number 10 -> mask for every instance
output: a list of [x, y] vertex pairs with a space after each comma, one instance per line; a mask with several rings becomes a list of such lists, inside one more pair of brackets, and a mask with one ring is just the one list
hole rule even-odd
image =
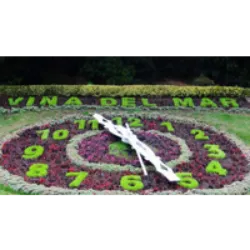
[[[66, 130], [62, 129], [64, 130], [56, 130], [53, 134], [53, 136], [52, 136], [54, 140], [63, 140], [68, 138], [69, 132], [70, 131]], [[42, 140], [47, 140], [49, 136], [50, 132], [50, 130], [48, 129], [44, 130], [37, 131], [37, 134], [40, 135]]]

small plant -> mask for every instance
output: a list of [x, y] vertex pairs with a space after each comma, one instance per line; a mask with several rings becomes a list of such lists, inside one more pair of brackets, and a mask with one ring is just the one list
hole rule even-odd
[[193, 80], [192, 85], [199, 86], [214, 86], [215, 84], [215, 82], [211, 79], [202, 74], [201, 75]]

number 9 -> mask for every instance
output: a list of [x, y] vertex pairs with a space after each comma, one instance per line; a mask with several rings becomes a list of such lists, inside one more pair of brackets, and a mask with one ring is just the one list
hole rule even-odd
[[34, 145], [32, 146], [31, 146], [25, 149], [24, 154], [23, 153], [22, 158], [27, 159], [36, 159], [44, 153], [44, 147], [38, 145]]

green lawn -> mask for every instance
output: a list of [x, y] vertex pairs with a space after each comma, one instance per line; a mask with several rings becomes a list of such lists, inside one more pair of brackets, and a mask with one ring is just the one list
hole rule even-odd
[[[181, 117], [185, 117], [194, 118], [209, 125], [215, 126], [218, 129], [222, 129], [230, 133], [235, 135], [243, 141], [248, 145], [250, 145], [250, 114], [231, 114], [220, 112], [213, 112], [183, 111], [178, 111], [175, 110], [171, 111], [164, 111], [173, 115], [177, 115]], [[72, 111], [69, 110], [64, 111], [58, 110], [57, 111], [53, 110], [54, 111], [31, 112], [25, 112], [25, 114], [0, 115], [0, 137], [8, 133], [16, 130], [28, 125], [33, 124], [36, 122], [41, 122], [44, 120], [54, 118], [54, 119], [59, 118], [67, 114], [72, 114]], [[3, 185], [0, 185], [0, 195], [13, 194], [23, 194], [23, 193], [12, 190], [8, 187], [4, 187]], [[73, 111], [75, 113], [83, 113], [83, 111]], [[93, 109], [89, 111], [94, 111]]]

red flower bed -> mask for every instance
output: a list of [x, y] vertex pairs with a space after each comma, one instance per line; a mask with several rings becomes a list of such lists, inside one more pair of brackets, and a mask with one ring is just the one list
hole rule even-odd
[[[85, 166], [77, 167], [68, 159], [66, 152], [66, 146], [73, 136], [87, 132], [88, 127], [83, 130], [78, 130], [78, 126], [71, 121], [64, 122], [66, 123], [28, 129], [17, 138], [11, 140], [5, 143], [2, 148], [3, 155], [0, 160], [0, 164], [12, 174], [22, 176], [27, 182], [32, 183], [42, 184], [49, 187], [54, 186], [68, 188], [73, 179], [65, 176], [69, 172], [77, 172], [84, 171], [88, 172], [88, 177], [80, 184], [79, 189], [110, 190], [123, 190], [120, 185], [121, 176], [134, 174], [129, 171], [113, 172], [98, 170], [91, 170]], [[191, 124], [182, 124], [172, 122], [175, 128], [174, 135], [184, 139], [189, 148], [194, 153], [189, 162], [177, 165], [174, 170], [176, 172], [191, 172], [193, 176], [199, 183], [199, 189], [208, 189], [221, 188], [236, 181], [240, 181], [244, 178], [245, 174], [249, 172], [247, 160], [239, 148], [224, 136], [209, 129], [200, 127], [195, 129], [202, 129], [210, 139], [206, 142], [197, 140], [189, 133], [195, 126]], [[79, 145], [79, 154], [91, 162], [109, 163], [113, 163], [121, 165], [129, 164], [138, 167], [140, 166], [137, 159], [125, 159], [110, 155], [108, 150], [109, 144], [118, 140], [107, 132], [104, 132], [100, 134], [84, 140]], [[163, 120], [160, 118], [156, 120], [143, 120], [144, 126], [144, 131], [138, 132], [138, 137], [146, 143], [156, 149], [157, 153], [164, 161], [168, 161], [176, 159], [180, 153], [180, 148], [178, 144], [168, 139], [146, 131], [153, 128], [162, 132], [168, 132], [166, 128], [160, 125]], [[221, 165], [227, 170], [227, 176], [222, 176], [215, 174], [210, 174], [206, 172], [206, 167], [211, 160], [208, 156], [208, 151], [204, 148], [204, 144], [217, 144], [226, 154], [226, 158], [220, 160]], [[149, 171], [149, 175], [146, 177], [140, 174], [145, 188], [138, 193], [144, 193], [148, 188], [154, 191], [171, 190], [187, 190], [175, 183], [170, 183], [162, 176], [154, 171]], [[26, 173], [31, 165], [38, 162], [49, 165], [47, 176], [36, 178], [27, 178]], [[49, 128], [51, 134], [58, 130], [66, 129], [70, 132], [68, 138], [61, 140], [56, 140], [49, 136], [47, 140], [42, 140], [36, 131]], [[26, 148], [32, 145], [39, 145], [44, 147], [44, 154], [36, 159], [24, 159], [22, 156]]]

